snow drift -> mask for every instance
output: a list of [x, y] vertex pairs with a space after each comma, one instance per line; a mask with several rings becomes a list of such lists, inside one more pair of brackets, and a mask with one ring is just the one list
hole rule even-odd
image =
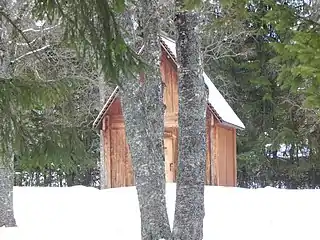
[[[14, 192], [14, 207], [18, 228], [0, 228], [0, 240], [56, 240], [71, 239], [80, 240], [85, 239], [140, 240], [140, 224], [138, 204], [135, 187], [101, 190], [79, 186], [67, 188], [15, 187]], [[205, 190], [205, 201], [206, 213], [204, 225], [204, 240], [232, 240], [236, 239], [255, 240], [265, 240], [304, 239], [309, 236], [315, 238], [319, 235], [317, 218], [320, 214], [320, 190], [287, 190], [271, 188], [255, 189], [249, 189], [207, 186]], [[171, 225], [173, 220], [175, 197], [175, 184], [167, 184], [167, 191], [168, 208]]]

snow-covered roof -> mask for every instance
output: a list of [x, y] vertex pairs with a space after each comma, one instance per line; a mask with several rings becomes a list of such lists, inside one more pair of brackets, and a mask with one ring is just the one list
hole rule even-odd
[[[236, 128], [242, 129], [246, 128], [243, 123], [236, 114], [219, 91], [208, 77], [204, 71], [203, 73], [204, 81], [208, 88], [209, 92], [208, 103], [211, 109], [215, 113], [222, 124], [229, 125]], [[117, 86], [103, 107], [93, 124], [94, 127], [97, 127], [101, 123], [102, 119], [117, 95], [118, 95], [119, 89]], [[167, 37], [161, 36], [161, 44], [163, 47], [169, 54], [173, 61], [177, 64], [176, 59], [176, 46], [175, 42], [171, 39]]]
[[[223, 122], [233, 125], [239, 128], [244, 129], [245, 127], [243, 123], [236, 114], [219, 91], [212, 82], [206, 74], [204, 71], [203, 74], [204, 80], [209, 90], [209, 96], [208, 101], [209, 103], [218, 114]], [[163, 46], [169, 48], [170, 52], [174, 55], [172, 57], [176, 58], [176, 46], [175, 42], [171, 39], [167, 37], [162, 36], [161, 39], [166, 46]]]

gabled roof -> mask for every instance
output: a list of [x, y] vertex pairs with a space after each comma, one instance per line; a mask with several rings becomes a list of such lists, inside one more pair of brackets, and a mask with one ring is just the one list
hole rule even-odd
[[[208, 88], [209, 93], [208, 100], [208, 104], [211, 110], [221, 123], [227, 125], [240, 129], [244, 129], [245, 126], [221, 94], [206, 74], [207, 73], [203, 72], [204, 81]], [[118, 95], [119, 91], [119, 87], [117, 86], [109, 98], [106, 102], [93, 124], [93, 128], [99, 126], [102, 120], [108, 109]], [[165, 36], [161, 36], [161, 42], [160, 40], [161, 45], [164, 49], [169, 55], [176, 65], [177, 64], [176, 57], [176, 46], [175, 42], [171, 39]]]

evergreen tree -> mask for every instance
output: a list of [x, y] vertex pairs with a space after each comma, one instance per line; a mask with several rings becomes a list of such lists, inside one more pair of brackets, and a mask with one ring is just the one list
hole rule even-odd
[[[315, 90], [311, 90], [318, 85], [312, 85], [310, 81], [306, 81], [306, 74], [298, 72], [309, 62], [298, 60], [306, 54], [301, 48], [305, 48], [305, 43], [297, 45], [291, 44], [300, 34], [295, 29], [296, 23], [301, 22], [300, 17], [307, 8], [296, 8], [294, 12], [292, 7], [284, 3], [278, 3], [267, 1], [251, 1], [244, 4], [245, 8], [239, 8], [240, 4], [234, 6], [228, 2], [219, 16], [220, 22], [228, 24], [245, 26], [247, 35], [244, 41], [238, 42], [238, 46], [230, 51], [229, 56], [215, 60], [209, 57], [209, 71], [214, 72], [215, 83], [226, 96], [242, 119], [245, 120], [246, 131], [238, 134], [238, 179], [240, 186], [250, 187], [272, 185], [292, 188], [313, 186], [317, 185], [318, 159], [317, 154], [318, 150], [317, 125], [317, 104], [306, 104], [318, 96]], [[309, 56], [316, 57], [316, 47]], [[236, 14], [233, 21], [230, 21], [230, 13]], [[295, 50], [287, 50], [288, 47], [299, 47]], [[301, 24], [302, 29], [308, 29], [307, 25]], [[242, 54], [243, 49], [250, 54]], [[299, 75], [299, 81], [297, 81], [296, 75]], [[310, 26], [314, 23], [309, 21]]]
[[[95, 70], [94, 65], [89, 62], [84, 63], [77, 59], [76, 52], [68, 47], [59, 45], [60, 41], [60, 36], [57, 32], [51, 35], [49, 29], [54, 29], [58, 26], [43, 27], [38, 25], [30, 17], [30, 2], [18, 1], [16, 2], [4, 2], [1, 9], [1, 40], [2, 60], [0, 66], [0, 83], [1, 87], [0, 94], [1, 123], [0, 132], [1, 142], [0, 151], [1, 155], [0, 168], [0, 204], [1, 226], [11, 226], [15, 225], [13, 213], [12, 191], [13, 187], [14, 163], [23, 172], [34, 173], [29, 170], [35, 170], [39, 173], [46, 169], [53, 172], [60, 171], [64, 176], [73, 174], [86, 164], [93, 167], [95, 151], [87, 148], [91, 144], [85, 141], [96, 138], [90, 127], [82, 128], [92, 119], [88, 119], [88, 113], [79, 113], [79, 106], [84, 107], [84, 98], [83, 94], [91, 88], [82, 84], [86, 78], [85, 72], [89, 70], [89, 75]], [[34, 184], [38, 184], [39, 176]], [[70, 60], [72, 64], [65, 64]], [[80, 72], [79, 76], [74, 72]], [[83, 66], [87, 67], [84, 71]]]

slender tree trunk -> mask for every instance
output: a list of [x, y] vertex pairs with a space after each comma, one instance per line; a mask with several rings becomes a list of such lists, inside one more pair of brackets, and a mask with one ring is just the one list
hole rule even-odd
[[[4, 160], [0, 160], [0, 227], [6, 226], [7, 227], [14, 227], [16, 226], [16, 222], [14, 217], [13, 204], [13, 188], [14, 182], [13, 159], [13, 154], [11, 154], [11, 158]], [[7, 156], [7, 154], [4, 155]]]
[[173, 236], [175, 240], [199, 240], [203, 238], [204, 200], [205, 165], [206, 153], [206, 124], [206, 96], [205, 85], [202, 74], [200, 44], [199, 21], [199, 14], [196, 10], [188, 11], [184, 10], [183, 0], [176, 0], [176, 17], [177, 39], [177, 52], [179, 84], [179, 152], [177, 182], [175, 216], [173, 230]]
[[[99, 163], [100, 183], [100, 189], [105, 189], [106, 187], [106, 180], [105, 161], [105, 150], [104, 137], [103, 130], [100, 130], [100, 156]], [[106, 92], [106, 86], [104, 78], [103, 75], [99, 76], [99, 89], [100, 103], [100, 107], [102, 108], [105, 102]]]
[[[144, 49], [141, 54], [144, 61], [151, 66], [143, 75], [143, 79], [138, 78], [125, 79], [122, 83], [122, 87], [120, 91], [122, 108], [125, 121], [126, 136], [130, 150], [139, 202], [141, 222], [141, 240], [156, 240], [163, 239], [167, 240], [171, 239], [171, 232], [166, 208], [165, 189], [165, 171], [163, 141], [164, 128], [163, 113], [163, 103], [161, 93], [160, 56], [159, 27], [158, 22], [158, 0], [139, 0], [140, 19], [142, 27]], [[135, 40], [132, 45], [136, 44]]]
[[[8, 141], [4, 144], [8, 146], [4, 149], [0, 149], [0, 227], [4, 226], [8, 227], [12, 227], [16, 226], [16, 222], [14, 217], [13, 204], [13, 197], [14, 175], [14, 155], [12, 147], [12, 137], [8, 136], [9, 137], [3, 141]], [[0, 77], [6, 78], [11, 75], [12, 69], [8, 67], [10, 66], [10, 50], [8, 44], [9, 41], [8, 36], [8, 32], [6, 19], [0, 15]], [[7, 9], [10, 2], [2, 0], [0, 0], [0, 4], [5, 11]], [[12, 126], [10, 122], [6, 122], [8, 128], [7, 134], [11, 135]]]

